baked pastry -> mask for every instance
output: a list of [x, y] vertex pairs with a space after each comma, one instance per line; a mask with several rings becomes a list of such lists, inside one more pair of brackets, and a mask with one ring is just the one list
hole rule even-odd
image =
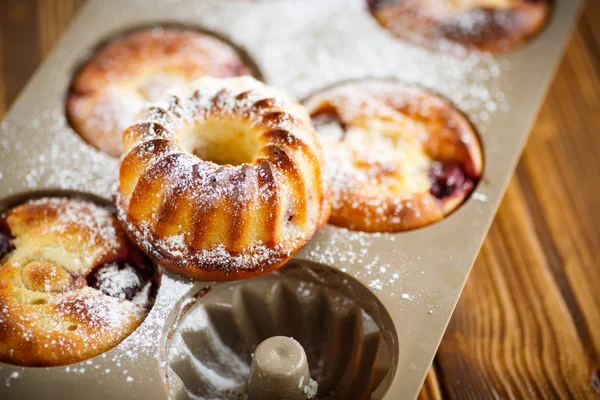
[[150, 308], [156, 287], [156, 271], [151, 261], [129, 240], [113, 215], [103, 208], [88, 202], [63, 198], [45, 198], [27, 202], [8, 211], [0, 217], [0, 361], [27, 366], [53, 366], [73, 363], [93, 357], [114, 347], [134, 331], [142, 322]]
[[174, 97], [167, 108], [151, 107], [138, 123], [127, 129], [123, 135], [125, 154], [122, 160], [115, 201], [119, 218], [133, 240], [159, 263], [187, 276], [208, 280], [226, 280], [250, 277], [273, 270], [287, 261], [327, 220], [330, 209], [330, 198], [323, 181], [322, 152], [308, 115], [300, 105], [287, 99], [283, 94], [249, 77], [222, 79], [205, 77], [195, 83], [195, 91], [187, 97]]
[[467, 119], [444, 100], [423, 90], [391, 81], [365, 81], [348, 83], [332, 88], [310, 98], [305, 104], [324, 149], [327, 169], [332, 188], [332, 212], [329, 222], [335, 225], [366, 232], [396, 232], [420, 227], [439, 220], [459, 206], [472, 191], [482, 173], [482, 154], [476, 135]]
[[107, 44], [89, 61], [83, 67], [74, 79], [67, 98], [67, 116], [74, 130], [87, 142], [98, 149], [117, 157], [122, 153], [121, 137], [123, 130], [133, 123], [136, 115], [145, 103], [162, 100], [168, 92], [187, 86], [191, 82], [204, 75], [223, 77], [230, 77], [250, 74], [249, 69], [235, 50], [225, 42], [194, 30], [173, 27], [159, 28], [154, 27], [137, 31], [119, 38]]
[[445, 40], [482, 51], [491, 52], [503, 52], [522, 44], [540, 31], [548, 19], [551, 9], [550, 0], [378, 0], [367, 0], [369, 9], [381, 25], [399, 37], [427, 47], [436, 47]]

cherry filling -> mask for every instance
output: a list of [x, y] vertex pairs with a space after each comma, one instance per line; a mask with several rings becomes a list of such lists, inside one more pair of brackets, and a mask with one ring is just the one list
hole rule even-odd
[[473, 189], [475, 183], [474, 179], [466, 175], [464, 167], [460, 164], [456, 162], [443, 162], [435, 161], [432, 165], [429, 171], [429, 176], [432, 182], [432, 185], [430, 191], [434, 196], [440, 199], [450, 196], [458, 191], [469, 192]]
[[13, 237], [9, 226], [6, 220], [6, 215], [0, 215], [0, 259], [4, 258], [3, 257], [14, 249], [12, 242]]
[[311, 122], [318, 135], [323, 138], [335, 139], [340, 141], [344, 139], [347, 127], [343, 122], [335, 109], [327, 109], [316, 113], [311, 116]]
[[401, 4], [401, 0], [366, 0], [368, 8], [372, 11], [376, 11], [378, 9], [386, 7], [399, 5], [400, 2]]
[[123, 260], [108, 262], [97, 267], [86, 277], [88, 286], [98, 289], [107, 295], [122, 300], [131, 300], [135, 298], [138, 293], [140, 293], [153, 278], [153, 272], [151, 268], [146, 266], [140, 267], [135, 264]]

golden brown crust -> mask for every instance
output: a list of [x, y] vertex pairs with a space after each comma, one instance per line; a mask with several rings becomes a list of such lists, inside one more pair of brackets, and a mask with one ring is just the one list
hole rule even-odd
[[445, 0], [441, 1], [421, 0], [368, 0], [369, 9], [381, 25], [399, 37], [427, 47], [439, 47], [441, 39], [447, 40], [481, 51], [496, 53], [507, 51], [521, 45], [537, 34], [545, 25], [550, 15], [551, 7], [549, 0]]
[[[154, 269], [149, 261], [127, 237], [114, 216], [104, 209], [90, 203], [62, 198], [45, 198], [28, 202], [12, 209], [2, 216], [2, 240], [10, 239], [10, 246], [0, 257], [0, 361], [27, 366], [49, 366], [69, 364], [88, 359], [111, 349], [132, 333], [144, 319], [151, 302]], [[120, 265], [138, 269], [139, 276], [132, 271], [126, 277], [118, 271]]]
[[459, 206], [470, 193], [481, 175], [482, 169], [481, 149], [475, 133], [466, 118], [444, 100], [420, 89], [386, 81], [366, 81], [344, 84], [314, 96], [305, 103], [324, 148], [327, 169], [332, 188], [332, 211], [329, 223], [347, 228], [370, 232], [394, 232], [417, 228], [439, 220]]
[[183, 275], [206, 280], [228, 280], [252, 277], [276, 269], [293, 256], [327, 220], [330, 208], [330, 195], [323, 182], [321, 149], [307, 114], [298, 104], [289, 101], [279, 93], [248, 77], [232, 79], [203, 78], [194, 85], [198, 88], [190, 97], [174, 97], [168, 108], [150, 108], [139, 123], [127, 129], [122, 136], [126, 153], [121, 163], [118, 189], [115, 198], [120, 220], [134, 241], [158, 262]]
[[81, 70], [74, 79], [67, 100], [67, 114], [73, 128], [91, 145], [114, 156], [119, 156], [122, 152], [121, 136], [124, 129], [133, 123], [136, 115], [145, 103], [164, 99], [166, 92], [183, 87], [202, 76], [230, 77], [249, 74], [250, 71], [233, 48], [227, 44], [211, 36], [193, 30], [171, 27], [144, 29], [127, 35], [111, 42], [100, 50]]

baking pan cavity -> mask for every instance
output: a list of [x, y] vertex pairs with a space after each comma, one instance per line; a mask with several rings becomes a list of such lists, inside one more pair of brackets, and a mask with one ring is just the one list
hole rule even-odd
[[[254, 353], [259, 345], [269, 346], [269, 338], [286, 337], [295, 339], [305, 351], [311, 377], [319, 384], [315, 399], [380, 399], [387, 390], [399, 359], [395, 330], [383, 306], [367, 288], [349, 276], [327, 266], [303, 262], [292, 262], [277, 272], [254, 279], [216, 285], [208, 291], [203, 283], [197, 284], [180, 302], [171, 320], [176, 321], [164, 349], [171, 391], [180, 399], [187, 395], [196, 399], [241, 399], [245, 395]], [[309, 380], [300, 378], [299, 387], [309, 384]]]

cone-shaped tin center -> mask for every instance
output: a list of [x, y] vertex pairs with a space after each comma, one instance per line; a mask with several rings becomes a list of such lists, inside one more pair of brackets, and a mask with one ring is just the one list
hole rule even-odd
[[290, 337], [277, 336], [265, 340], [256, 348], [253, 358], [248, 386], [248, 400], [278, 400], [282, 399], [297, 400], [303, 400], [314, 397], [316, 390], [314, 381], [311, 382], [306, 355], [300, 343]]

